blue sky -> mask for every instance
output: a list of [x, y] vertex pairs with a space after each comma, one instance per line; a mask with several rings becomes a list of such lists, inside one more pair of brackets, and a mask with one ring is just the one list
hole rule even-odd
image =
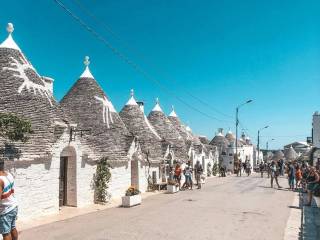
[[[232, 0], [219, 1], [207, 0], [197, 1], [147, 0], [125, 1], [107, 1], [79, 0], [96, 16], [111, 27], [121, 40], [115, 37], [87, 15], [76, 5], [74, 0], [60, 0], [69, 8], [98, 32], [114, 46], [174, 94], [165, 92], [126, 63], [84, 29], [51, 0], [10, 0], [1, 3], [0, 18], [0, 39], [5, 39], [7, 34], [5, 30], [7, 22], [13, 22], [15, 27], [14, 39], [41, 75], [49, 76], [55, 79], [54, 94], [59, 101], [83, 71], [83, 57], [89, 54], [91, 71], [119, 112], [128, 99], [131, 87], [135, 90], [136, 98], [145, 101], [147, 114], [153, 106], [155, 97], [159, 97], [163, 109], [169, 114], [172, 103], [182, 120], [190, 125], [194, 132], [211, 138], [220, 126], [228, 132], [229, 126], [234, 132], [234, 123], [235, 107], [248, 99], [254, 99], [253, 103], [243, 107], [240, 111], [241, 127], [256, 141], [257, 130], [266, 125], [271, 126], [262, 133], [262, 147], [267, 139], [276, 138], [269, 146], [276, 149], [292, 141], [303, 140], [311, 134], [311, 121], [313, 112], [320, 109], [320, 1], [314, 0], [299, 1], [295, 0], [286, 1]], [[200, 111], [220, 120], [209, 118], [191, 109], [177, 99], [177, 97]], [[208, 107], [189, 95], [190, 92], [213, 107]], [[218, 109], [223, 115], [211, 109]]]

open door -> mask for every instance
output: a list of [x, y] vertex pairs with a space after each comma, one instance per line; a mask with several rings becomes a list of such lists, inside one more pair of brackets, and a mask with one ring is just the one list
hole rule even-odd
[[60, 157], [60, 167], [59, 186], [59, 207], [64, 206], [67, 204], [67, 175], [68, 157]]

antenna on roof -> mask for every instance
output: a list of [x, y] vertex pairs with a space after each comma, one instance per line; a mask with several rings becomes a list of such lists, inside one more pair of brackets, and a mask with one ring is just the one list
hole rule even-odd
[[133, 97], [134, 95], [134, 89], [131, 89], [130, 92], [130, 96]]
[[159, 98], [157, 96], [156, 100], [156, 104], [159, 104]]

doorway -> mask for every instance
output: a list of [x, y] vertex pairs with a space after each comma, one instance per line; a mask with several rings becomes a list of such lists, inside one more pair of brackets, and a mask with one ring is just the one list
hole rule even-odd
[[68, 205], [67, 204], [67, 171], [68, 161], [68, 157], [60, 157], [60, 167], [59, 186], [59, 207]]
[[73, 147], [69, 146], [69, 147], [64, 148], [60, 155], [60, 162], [59, 185], [59, 207], [66, 206], [77, 206], [77, 164], [76, 159], [77, 161], [75, 149]]

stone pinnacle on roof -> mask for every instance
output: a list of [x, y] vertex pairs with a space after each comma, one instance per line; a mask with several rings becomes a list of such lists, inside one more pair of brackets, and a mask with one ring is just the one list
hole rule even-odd
[[127, 105], [138, 105], [135, 99], [134, 98], [134, 91], [135, 90], [131, 89], [130, 94], [131, 97], [130, 98], [126, 104]]
[[8, 23], [6, 29], [8, 33], [8, 37], [0, 44], [0, 48], [9, 48], [19, 50], [21, 53], [21, 50], [15, 42], [12, 37], [12, 34], [14, 30], [14, 27], [12, 23]]
[[90, 78], [94, 79], [94, 78], [89, 69], [89, 63], [90, 65], [89, 56], [85, 56], [84, 63], [85, 67], [86, 66], [84, 71], [80, 77], [81, 78]]
[[172, 110], [170, 114], [169, 115], [169, 116], [174, 117], [178, 117], [174, 109], [174, 107], [172, 104]]
[[156, 104], [154, 108], [151, 110], [154, 111], [163, 112], [159, 104], [159, 98], [156, 98]]

